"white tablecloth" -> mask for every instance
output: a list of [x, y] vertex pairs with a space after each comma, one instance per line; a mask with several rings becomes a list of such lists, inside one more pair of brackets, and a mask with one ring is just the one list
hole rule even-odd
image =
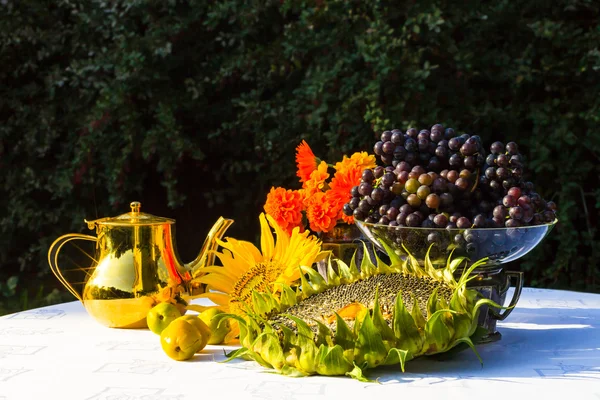
[[161, 350], [158, 336], [147, 330], [122, 330], [105, 328], [90, 318], [80, 303], [73, 302], [0, 317], [0, 400], [44, 399], [133, 400], [235, 398], [240, 399], [384, 399], [405, 399], [410, 395], [414, 399], [487, 399], [558, 398], [584, 400], [600, 400], [600, 295], [582, 293], [525, 288], [516, 309], [498, 328], [504, 337], [499, 342], [478, 346], [484, 362], [483, 368], [472, 352], [465, 351], [448, 360], [417, 359], [408, 363], [406, 374], [395, 368], [371, 370], [370, 377], [379, 377], [378, 383], [364, 383], [341, 377], [332, 378], [324, 377], [291, 378], [270, 373], [254, 362], [238, 361], [223, 364], [223, 346], [207, 346], [204, 353], [187, 362], [172, 361]]

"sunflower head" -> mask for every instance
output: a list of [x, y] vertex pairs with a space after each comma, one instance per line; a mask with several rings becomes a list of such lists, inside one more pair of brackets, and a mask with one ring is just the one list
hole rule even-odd
[[230, 359], [243, 356], [285, 375], [297, 376], [314, 375], [346, 375], [362, 381], [368, 380], [364, 373], [369, 369], [384, 365], [399, 365], [403, 372], [406, 362], [417, 357], [446, 352], [460, 345], [471, 347], [479, 358], [472, 341], [478, 336], [477, 320], [481, 306], [502, 307], [466, 286], [467, 282], [475, 278], [469, 274], [487, 259], [480, 260], [464, 271], [459, 280], [454, 277], [455, 270], [467, 260], [463, 257], [449, 258], [444, 268], [434, 269], [427, 253], [423, 267], [412, 255], [404, 261], [394, 254], [390, 254], [390, 266], [377, 259], [374, 264], [366, 251], [359, 270], [353, 259], [349, 266], [337, 259], [337, 273], [333, 268], [330, 260], [326, 279], [310, 268], [304, 268], [300, 286], [296, 291], [284, 286], [278, 299], [269, 292], [253, 292], [251, 310], [245, 317], [229, 314], [224, 318], [234, 318], [239, 323], [241, 348], [230, 354]]
[[278, 293], [281, 289], [282, 285], [293, 286], [299, 281], [301, 274], [301, 267], [310, 267], [315, 262], [325, 258], [328, 253], [321, 251], [321, 242], [306, 231], [301, 233], [298, 227], [293, 229], [290, 235], [280, 227], [270, 215], [261, 214], [259, 218], [261, 229], [261, 241], [260, 250], [250, 242], [227, 238], [223, 241], [217, 241], [222, 248], [216, 255], [223, 266], [210, 266], [205, 269], [206, 275], [200, 278], [200, 282], [205, 283], [209, 290], [201, 296], [209, 299], [226, 312], [243, 316], [252, 302], [252, 292], [269, 292]]

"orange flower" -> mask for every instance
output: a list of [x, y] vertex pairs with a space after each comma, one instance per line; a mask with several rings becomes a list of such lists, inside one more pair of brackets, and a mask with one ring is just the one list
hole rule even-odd
[[298, 176], [301, 182], [303, 183], [310, 179], [312, 172], [317, 169], [318, 160], [315, 156], [307, 142], [303, 140], [300, 145], [297, 146], [296, 151], [297, 177]]
[[303, 196], [299, 191], [289, 190], [279, 187], [278, 188], [272, 187], [268, 195], [264, 207], [264, 211], [273, 218], [281, 228], [291, 234], [294, 227], [301, 227], [301, 231], [303, 230], [301, 225], [302, 219], [303, 202], [302, 204]]
[[339, 212], [329, 200], [325, 192], [317, 192], [308, 199], [306, 212], [310, 227], [314, 232], [327, 232], [333, 229], [337, 222]]
[[357, 152], [352, 154], [350, 158], [344, 155], [342, 161], [335, 164], [335, 168], [337, 172], [344, 172], [348, 169], [356, 167], [362, 172], [364, 169], [373, 168], [376, 166], [375, 157], [374, 155], [370, 155], [365, 152]]
[[304, 197], [310, 197], [311, 195], [324, 189], [326, 181], [329, 177], [327, 170], [328, 167], [326, 162], [321, 161], [317, 169], [313, 171], [310, 175], [310, 179], [303, 183], [303, 189], [305, 189]]
[[361, 179], [363, 168], [357, 165], [354, 165], [337, 172], [332, 179], [330, 185], [331, 189], [328, 193], [330, 198], [330, 204], [335, 204], [339, 214], [339, 219], [341, 219], [347, 223], [354, 223], [354, 220], [352, 216], [346, 216], [342, 211], [343, 205], [348, 202], [351, 198], [350, 190], [355, 186], [359, 184]]

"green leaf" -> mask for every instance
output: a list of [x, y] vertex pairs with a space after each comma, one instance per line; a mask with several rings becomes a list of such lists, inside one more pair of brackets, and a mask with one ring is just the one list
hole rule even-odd
[[252, 346], [252, 351], [260, 355], [265, 362], [269, 364], [273, 368], [277, 370], [281, 370], [285, 364], [284, 354], [278, 339], [274, 334], [268, 333], [263, 333], [257, 337]]
[[407, 360], [408, 362], [409, 356], [409, 351], [397, 348], [390, 348], [390, 349], [384, 362], [384, 365], [390, 365], [399, 364], [402, 372], [405, 372], [405, 364]]
[[319, 346], [322, 344], [328, 345], [332, 343], [332, 338], [333, 334], [330, 328], [318, 320], [314, 319], [313, 321], [318, 324], [318, 330], [317, 337], [315, 341], [316, 345]]
[[314, 338], [314, 334], [306, 322], [299, 318], [295, 316], [288, 314], [282, 314], [282, 315], [290, 319], [296, 323], [297, 330], [299, 335], [305, 336], [307, 338], [312, 341]]
[[235, 350], [231, 352], [227, 353], [224, 352], [227, 359], [219, 362], [225, 363], [237, 358], [240, 358], [247, 354], [249, 350], [245, 347], [241, 347], [241, 348]]
[[307, 374], [293, 367], [291, 367], [287, 365], [285, 365], [280, 371], [281, 374], [291, 377], [303, 377], [307, 376]]
[[284, 324], [280, 324], [278, 327], [283, 333], [283, 339], [282, 344], [284, 345], [283, 350], [284, 352], [288, 352], [291, 348], [293, 345], [297, 344], [297, 338], [294, 332]]
[[332, 258], [330, 257], [328, 258], [327, 275], [327, 286], [330, 287], [335, 286], [339, 286], [341, 282], [340, 281], [340, 277], [335, 271], [332, 264]]
[[432, 292], [429, 298], [428, 299], [426, 307], [427, 309], [427, 319], [429, 320], [434, 313], [438, 310], [438, 288], [436, 287]]
[[296, 367], [297, 369], [306, 374], [312, 374], [317, 371], [318, 357], [318, 351], [316, 346], [314, 342], [303, 335], [298, 335], [298, 344], [300, 351], [298, 357], [298, 361]]
[[423, 343], [423, 339], [411, 315], [407, 310], [403, 302], [401, 293], [399, 293], [396, 298], [394, 311], [393, 326], [395, 336], [396, 336], [398, 345], [396, 347], [408, 351], [416, 357], [421, 354]]
[[252, 304], [254, 312], [259, 315], [263, 316], [270, 312], [271, 309], [263, 294], [253, 290], [252, 293]]
[[304, 299], [311, 296], [312, 295], [317, 293], [315, 289], [314, 289], [301, 271], [300, 277], [301, 279], [301, 294], [303, 299]]
[[292, 306], [297, 304], [297, 299], [296, 295], [292, 289], [287, 285], [283, 285], [282, 288], [281, 296], [280, 301], [281, 307], [280, 311], [282, 311]]
[[361, 241], [363, 249], [363, 255], [360, 269], [361, 273], [361, 277], [365, 278], [371, 276], [377, 272], [377, 268], [373, 263], [370, 257], [369, 252], [365, 243]]
[[390, 327], [383, 317], [382, 311], [379, 302], [379, 285], [376, 289], [373, 310], [372, 309], [373, 317], [373, 323], [378, 332], [380, 333], [383, 340], [391, 341], [395, 341], [395, 337], [393, 329]]
[[428, 320], [425, 327], [425, 330], [427, 346], [426, 353], [429, 354], [437, 353], [448, 349], [451, 344], [452, 333], [446, 324], [443, 319], [446, 313], [452, 313], [452, 310], [437, 310]]
[[390, 247], [388, 245], [384, 240], [380, 240], [380, 243], [384, 248], [387, 254], [390, 259], [390, 263], [391, 267], [398, 267], [403, 264], [403, 261], [395, 251]]
[[369, 368], [373, 368], [383, 363], [387, 354], [387, 349], [385, 348], [381, 334], [375, 326], [369, 314], [367, 313], [362, 322], [359, 330], [354, 353], [355, 359], [360, 365], [364, 360]]
[[[346, 263], [345, 263], [341, 260], [337, 260], [338, 271], [340, 278], [340, 283], [344, 284], [349, 283], [353, 281], [354, 277], [352, 274], [351, 270]], [[354, 260], [355, 255], [356, 253], [353, 256], [352, 260]]]
[[346, 374], [345, 375], [357, 380], [363, 382], [371, 383], [376, 381], [374, 381], [369, 379], [364, 375], [363, 370], [357, 365], [355, 363], [353, 368], [350, 372], [346, 372]]
[[411, 315], [418, 329], [423, 329], [426, 323], [426, 321], [419, 307], [419, 306], [416, 293], [411, 293], [413, 300], [413, 305], [411, 311]]
[[311, 286], [316, 292], [320, 292], [327, 288], [327, 283], [322, 275], [311, 267], [307, 267], [301, 266], [301, 271], [308, 275]]
[[481, 366], [483, 366], [483, 361], [481, 357], [477, 351], [474, 344], [471, 339], [467, 337], [462, 337], [464, 338], [457, 339], [452, 345], [452, 347], [462, 343], [467, 344], [472, 350], [473, 351], [480, 362]]
[[354, 365], [348, 361], [344, 356], [342, 346], [337, 345], [331, 348], [323, 345], [319, 347], [317, 358], [316, 370], [318, 374], [329, 376], [344, 375], [348, 372], [352, 371]]
[[334, 340], [336, 344], [341, 346], [345, 350], [354, 349], [355, 345], [355, 336], [353, 332], [342, 318], [336, 313], [336, 330]]

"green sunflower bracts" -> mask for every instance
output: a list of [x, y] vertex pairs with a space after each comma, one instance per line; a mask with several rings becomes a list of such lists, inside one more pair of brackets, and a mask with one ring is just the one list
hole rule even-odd
[[337, 274], [329, 261], [327, 280], [311, 268], [304, 268], [301, 284], [296, 291], [284, 285], [278, 294], [254, 292], [251, 306], [245, 317], [225, 313], [221, 318], [234, 318], [239, 322], [241, 348], [229, 354], [228, 360], [240, 357], [255, 361], [265, 367], [289, 376], [324, 375], [346, 375], [367, 382], [364, 371], [378, 366], [399, 364], [403, 372], [406, 362], [420, 356], [445, 352], [462, 343], [471, 347], [479, 359], [471, 338], [477, 328], [477, 321], [480, 307], [484, 305], [502, 308], [490, 300], [482, 298], [476, 291], [466, 288], [470, 273], [487, 259], [478, 261], [465, 270], [458, 281], [454, 278], [454, 271], [467, 260], [463, 257], [449, 258], [444, 268], [435, 269], [427, 253], [422, 267], [413, 256], [403, 261], [390, 250], [391, 265], [387, 265], [377, 258], [375, 266], [366, 251], [359, 271], [353, 259], [349, 266], [338, 260], [333, 260], [337, 265]]

